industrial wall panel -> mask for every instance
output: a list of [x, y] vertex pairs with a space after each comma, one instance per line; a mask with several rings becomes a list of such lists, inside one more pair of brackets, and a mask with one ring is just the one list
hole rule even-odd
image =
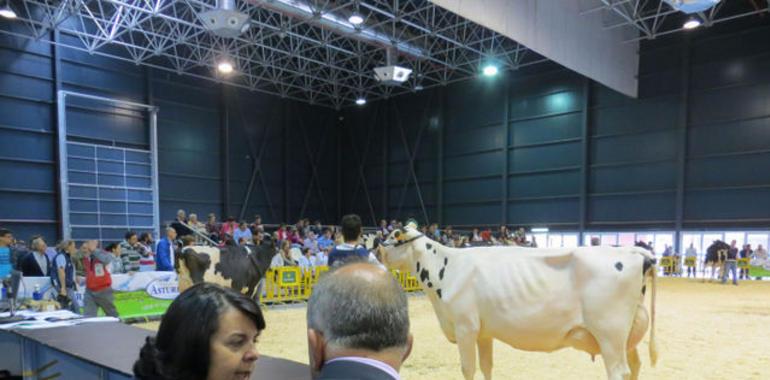
[[675, 208], [674, 195], [674, 191], [657, 193], [645, 194], [613, 195], [614, 196], [592, 196], [589, 202], [589, 211], [592, 223], [611, 223], [615, 222], [626, 223], [639, 223], [663, 221], [673, 221]]
[[444, 187], [444, 202], [452, 204], [467, 202], [490, 201], [501, 200], [502, 178], [486, 178], [484, 179], [475, 179], [451, 181], [445, 182]]
[[561, 140], [569, 139], [580, 138], [582, 126], [582, 113], [571, 113], [567, 114], [559, 115], [543, 118], [539, 118], [515, 122], [510, 125], [511, 131], [509, 145], [519, 146], [524, 145], [544, 143]]
[[677, 140], [677, 130], [662, 130], [640, 134], [620, 136], [616, 136], [592, 140], [591, 163], [602, 164], [659, 160], [672, 160], [676, 158], [678, 149]]
[[708, 155], [736, 153], [756, 151], [770, 149], [770, 117], [722, 123], [702, 125], [690, 128], [688, 132], [688, 154], [692, 157]]
[[733, 220], [736, 226], [745, 224], [753, 219], [757, 219], [767, 223], [769, 219], [767, 211], [770, 207], [770, 187], [763, 188], [738, 189], [706, 191], [691, 191], [686, 194], [685, 201], [685, 219], [689, 221], [717, 221], [721, 219]]
[[0, 170], [3, 180], [0, 180], [0, 188], [6, 188], [32, 190], [50, 191], [57, 183], [55, 179], [55, 168], [53, 165], [29, 163], [22, 163], [5, 161], [0, 158]]
[[677, 168], [675, 162], [656, 162], [652, 163], [625, 166], [596, 167], [592, 169], [590, 173], [589, 186], [590, 191], [594, 193], [606, 193], [634, 191], [670, 190], [676, 188], [676, 178]]
[[461, 130], [449, 132], [445, 136], [445, 146], [444, 151], [445, 155], [452, 155], [465, 154], [494, 149], [501, 149], [505, 147], [505, 131], [501, 124], [470, 130]]
[[539, 173], [509, 177], [509, 198], [520, 198], [577, 195], [580, 191], [580, 174], [578, 170], [571, 170], [555, 173]]
[[569, 91], [565, 91], [531, 97], [513, 99], [511, 102], [509, 113], [511, 119], [527, 119], [561, 114], [580, 111], [583, 101], [580, 88]]
[[[567, 223], [575, 225], [578, 221], [577, 219], [579, 202], [577, 198], [573, 198], [538, 200], [514, 201], [509, 202], [508, 207], [508, 223], [512, 225], [532, 226], [533, 225], [554, 223], [561, 224]], [[497, 215], [498, 213], [492, 214]]]
[[770, 185], [770, 178], [767, 174], [770, 167], [770, 151], [766, 153], [724, 157], [717, 157], [705, 159], [690, 160], [687, 165], [687, 185], [692, 188], [709, 187], [720, 187], [762, 185]]
[[505, 155], [503, 151], [494, 151], [468, 156], [453, 157], [445, 158], [445, 174], [447, 178], [468, 177], [494, 175], [501, 174]]
[[581, 144], [577, 142], [552, 145], [522, 148], [516, 148], [511, 151], [509, 155], [509, 168], [511, 173], [517, 173], [544, 170], [561, 168], [570, 166], [579, 165], [581, 161]]
[[770, 116], [770, 83], [757, 83], [745, 86], [731, 87], [692, 93], [690, 102], [689, 113], [690, 123], [694, 125], [701, 124]]
[[627, 133], [638, 133], [666, 129], [674, 129], [677, 124], [677, 119], [680, 108], [680, 100], [675, 96], [665, 96], [657, 98], [641, 99], [634, 103], [605, 107], [593, 110], [590, 114], [591, 131], [592, 135], [606, 136]]
[[451, 86], [451, 91], [447, 91], [446, 98], [446, 125], [448, 131], [457, 129], [466, 130], [500, 123], [503, 119], [505, 109], [500, 100], [504, 98], [504, 87], [494, 81], [482, 80], [478, 81], [467, 81]]
[[501, 223], [500, 214], [500, 205], [495, 202], [489, 204], [457, 205], [445, 206], [445, 225], [466, 226], [494, 224]]

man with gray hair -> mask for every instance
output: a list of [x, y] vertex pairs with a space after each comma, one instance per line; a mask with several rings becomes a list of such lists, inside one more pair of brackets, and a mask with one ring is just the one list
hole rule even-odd
[[324, 275], [315, 287], [307, 307], [308, 341], [311, 372], [314, 380], [400, 380], [398, 370], [411, 352], [413, 338], [409, 331], [409, 323], [407, 299], [401, 287], [389, 272], [369, 263], [356, 262], [338, 268]]

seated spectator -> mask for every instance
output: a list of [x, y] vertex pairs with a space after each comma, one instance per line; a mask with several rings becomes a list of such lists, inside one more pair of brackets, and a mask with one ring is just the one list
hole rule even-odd
[[86, 290], [84, 296], [84, 315], [88, 317], [96, 317], [100, 307], [107, 316], [118, 317], [117, 309], [115, 308], [111, 277], [108, 267], [112, 262], [116, 260], [113, 254], [98, 251], [98, 244], [94, 239], [83, 243], [81, 249], [84, 255], [83, 260], [83, 267], [85, 268], [86, 286]]
[[319, 248], [318, 247], [318, 241], [317, 241], [315, 233], [311, 231], [309, 231], [306, 238], [304, 239], [303, 243], [303, 247], [309, 249], [311, 254], [313, 254], [313, 255], [318, 252]]
[[189, 228], [184, 224], [187, 224], [186, 214], [185, 211], [181, 209], [177, 211], [177, 215], [175, 221], [171, 223], [171, 227], [175, 229], [177, 233], [177, 236], [182, 236], [189, 235], [193, 233], [190, 228]]
[[247, 226], [246, 222], [242, 221], [234, 232], [233, 235], [233, 240], [239, 245], [243, 245], [248, 242], [252, 241], [253, 237], [251, 230]]
[[[197, 241], [202, 240], [200, 236], [207, 236], [206, 228], [205, 224], [198, 220], [197, 214], [191, 213], [188, 220], [188, 224], [190, 227], [193, 237], [194, 235]], [[179, 236], [185, 236], [184, 234]]]
[[220, 232], [221, 230], [216, 219], [216, 215], [214, 213], [210, 213], [208, 216], [207, 222], [205, 226], [206, 228], [206, 232], [209, 238], [216, 242], [220, 242]]
[[760, 243], [754, 253], [755, 258], [762, 261], [763, 260], [767, 260], [768, 258], [768, 252]]
[[301, 246], [303, 242], [302, 238], [296, 226], [292, 226], [289, 231], [286, 237], [286, 240], [288, 240], [293, 244], [299, 246]]
[[30, 238], [30, 247], [32, 252], [23, 258], [20, 266], [24, 277], [49, 277], [50, 261], [46, 253], [47, 247], [46, 243], [42, 236], [37, 235]]
[[341, 221], [344, 243], [338, 245], [333, 249], [329, 255], [328, 265], [331, 267], [340, 266], [347, 262], [356, 261], [367, 261], [369, 258], [369, 253], [365, 247], [359, 244], [362, 232], [362, 223], [360, 217], [354, 214], [344, 215]]
[[74, 300], [77, 286], [75, 280], [75, 269], [72, 261], [72, 257], [77, 251], [74, 240], [63, 240], [57, 247], [57, 252], [52, 261], [52, 267], [50, 274], [52, 286], [57, 295], [57, 301], [62, 309], [68, 309], [76, 313], [80, 313], [79, 308]]
[[334, 242], [332, 239], [332, 234], [330, 229], [326, 228], [325, 230], [324, 228], [323, 234], [318, 240], [318, 246], [319, 250], [325, 250], [328, 246], [333, 246]]
[[313, 226], [311, 226], [311, 230], [316, 236], [320, 236], [323, 232], [323, 227], [320, 220], [316, 220]]
[[120, 243], [120, 256], [122, 263], [124, 269], [129, 272], [138, 272], [140, 269], [140, 263], [143, 256], [147, 256], [147, 254], [139, 243], [138, 235], [132, 231], [128, 231], [125, 235], [125, 240]]
[[8, 277], [13, 269], [14, 265], [13, 260], [12, 244], [14, 239], [11, 231], [6, 229], [0, 229], [0, 279], [4, 279]]
[[478, 228], [474, 228], [472, 233], [471, 240], [473, 242], [479, 242], [483, 241], [483, 240], [479, 232], [479, 230]]
[[155, 271], [155, 262], [153, 249], [154, 245], [152, 234], [145, 232], [140, 235], [138, 243], [139, 251], [142, 256], [140, 260], [140, 271]]
[[454, 233], [452, 229], [452, 226], [447, 226], [443, 232], [441, 236], [441, 243], [444, 244], [448, 244], [454, 240]]
[[292, 259], [291, 254], [291, 243], [287, 240], [281, 241], [281, 248], [279, 252], [275, 255], [271, 261], [270, 267], [271, 269], [290, 266], [297, 266], [298, 264]]
[[227, 220], [222, 226], [220, 233], [220, 241], [224, 241], [228, 239], [228, 236], [231, 240], [234, 234], [234, 233], [238, 228], [238, 224], [236, 222], [234, 217], [230, 216]]
[[261, 216], [257, 214], [256, 216], [255, 214], [255, 220], [249, 227], [253, 234], [255, 234], [258, 232], [264, 232], [264, 225], [263, 227]]
[[156, 271], [174, 271], [173, 264], [176, 245], [175, 241], [177, 237], [176, 230], [170, 227], [166, 228], [166, 237], [160, 240], [157, 245], [156, 252]]
[[326, 249], [319, 250], [315, 257], [315, 266], [328, 266], [328, 256], [331, 251], [334, 247], [330, 245], [325, 248]]
[[304, 271], [309, 271], [313, 269], [314, 265], [314, 259], [311, 253], [309, 248], [302, 248], [302, 255], [299, 259], [298, 264], [300, 268]]
[[121, 256], [121, 247], [119, 243], [109, 243], [105, 249], [106, 252], [110, 254], [114, 257], [109, 266], [108, 269], [111, 274], [124, 274], [128, 273], [123, 264]]
[[275, 236], [278, 241], [282, 241], [287, 239], [288, 233], [286, 226], [286, 225], [282, 223], [277, 230], [275, 234], [277, 236]]
[[171, 304], [162, 319], [156, 336], [147, 338], [133, 367], [134, 377], [139, 380], [166, 380], [189, 379], [195, 380], [214, 379], [249, 379], [259, 357], [255, 345], [260, 334], [265, 328], [265, 321], [260, 309], [253, 300], [233, 290], [209, 283], [201, 283], [191, 287], [178, 296]]
[[410, 333], [407, 298], [399, 284], [389, 272], [370, 264], [354, 263], [340, 268], [321, 278], [315, 287], [307, 306], [308, 346], [312, 377], [320, 380], [329, 379], [367, 379], [396, 380], [400, 379], [398, 371], [411, 352], [413, 338]]
[[389, 233], [387, 222], [385, 219], [381, 219], [380, 222], [379, 226], [378, 231], [381, 231], [384, 236], [387, 236]]

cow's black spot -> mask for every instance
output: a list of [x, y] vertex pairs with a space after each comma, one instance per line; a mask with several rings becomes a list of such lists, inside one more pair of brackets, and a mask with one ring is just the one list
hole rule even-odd
[[426, 243], [426, 246], [427, 250], [431, 250], [432, 248], [432, 244], [428, 243]]
[[646, 285], [643, 285], [642, 290], [642, 295], [644, 296], [646, 293]]
[[432, 288], [432, 282], [428, 282], [427, 285], [429, 288]]
[[445, 270], [445, 266], [444, 268], [443, 266], [439, 273], [439, 279], [442, 280], [443, 280]]
[[436, 292], [439, 298], [441, 299], [442, 297], [442, 291], [441, 289], [437, 289]]
[[415, 273], [419, 273], [420, 271], [420, 263], [419, 260], [416, 264], [416, 269]]
[[435, 248], [433, 251], [434, 256], [436, 253], [437, 255], [437, 251]]
[[444, 260], [444, 265], [446, 266], [448, 263], [448, 257], [445, 257]]
[[655, 265], [657, 260], [654, 258], [649, 258], [645, 257], [643, 265], [643, 273], [642, 271], [643, 276], [647, 273], [649, 269]]
[[420, 271], [420, 281], [424, 283], [429, 280], [429, 271], [424, 268]]
[[615, 267], [619, 272], [622, 271], [623, 267], [623, 264], [621, 262], [617, 262], [615, 265]]

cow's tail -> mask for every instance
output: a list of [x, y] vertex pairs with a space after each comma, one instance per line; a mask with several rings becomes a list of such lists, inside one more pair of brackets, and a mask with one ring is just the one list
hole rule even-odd
[[651, 282], [651, 304], [650, 309], [651, 317], [650, 332], [649, 353], [652, 367], [655, 367], [658, 359], [658, 353], [655, 335], [656, 302], [656, 285], [657, 269], [654, 265], [653, 267], [649, 269], [649, 273]]

